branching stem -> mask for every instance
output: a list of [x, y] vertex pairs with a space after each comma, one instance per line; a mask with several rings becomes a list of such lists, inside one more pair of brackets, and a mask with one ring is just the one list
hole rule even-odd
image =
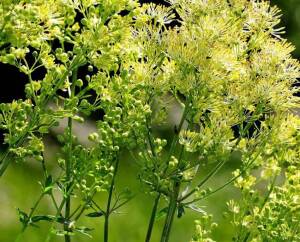
[[160, 242], [168, 242], [169, 240], [170, 233], [174, 218], [175, 213], [177, 208], [177, 201], [180, 189], [180, 182], [178, 181], [177, 180], [174, 184], [173, 192], [169, 205], [164, 227]]
[[109, 230], [109, 218], [111, 211], [111, 205], [113, 192], [115, 184], [115, 180], [118, 169], [119, 164], [119, 160], [117, 157], [115, 165], [112, 179], [109, 192], [107, 206], [105, 214], [104, 231], [104, 242], [108, 242]]
[[[187, 99], [179, 124], [176, 130], [176, 132], [172, 140], [168, 155], [167, 156], [166, 163], [166, 167], [163, 172], [164, 176], [167, 171], [169, 163], [170, 158], [173, 154], [175, 150], [178, 141], [179, 135], [180, 132], [182, 128], [188, 112], [188, 108], [187, 105], [189, 105], [189, 99]], [[155, 199], [149, 223], [145, 241], [148, 242], [150, 241], [153, 228], [157, 211], [157, 210], [161, 195], [161, 192], [158, 192], [157, 196]], [[175, 213], [177, 205], [176, 205], [179, 192], [179, 189], [178, 191], [175, 201], [175, 208], [174, 213]], [[170, 201], [168, 212], [172, 213], [172, 211], [170, 211], [170, 207], [171, 203]], [[171, 216], [169, 219], [173, 220], [173, 215], [171, 219]], [[172, 221], [171, 220], [170, 223], [170, 227], [172, 223]], [[167, 229], [170, 230], [170, 228]]]

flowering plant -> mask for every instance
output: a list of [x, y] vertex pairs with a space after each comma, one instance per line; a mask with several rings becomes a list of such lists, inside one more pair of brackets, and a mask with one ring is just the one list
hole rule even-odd
[[[11, 161], [27, 161], [30, 157], [40, 163], [44, 178], [40, 195], [29, 213], [18, 209], [23, 231], [43, 220], [49, 221], [51, 225], [48, 242], [53, 234], [64, 236], [66, 242], [76, 233], [88, 234], [90, 228], [79, 226], [81, 216], [88, 211], [87, 217], [99, 217], [104, 219], [104, 242], [109, 240], [109, 219], [111, 214], [134, 198], [128, 189], [116, 195], [115, 181], [122, 158], [122, 151], [128, 151], [139, 165], [138, 179], [154, 199], [145, 241], [150, 241], [154, 223], [158, 213], [166, 218], [161, 237], [161, 242], [169, 241], [175, 213], [179, 219], [187, 208], [200, 212], [200, 219], [196, 223], [196, 232], [191, 241], [212, 241], [211, 236], [215, 223], [199, 206], [202, 200], [231, 184], [241, 189], [242, 198], [239, 202], [231, 200], [227, 203], [232, 224], [239, 229], [234, 241], [298, 241], [300, 235], [299, 226], [299, 163], [298, 159], [299, 119], [293, 111], [299, 103], [294, 84], [299, 76], [299, 62], [291, 57], [293, 47], [281, 37], [282, 29], [277, 27], [280, 20], [279, 10], [265, 1], [251, 0], [170, 0], [167, 6], [148, 4], [141, 5], [133, 0], [110, 1], [98, 0], [5, 0], [0, 3], [0, 62], [14, 66], [27, 76], [26, 99], [1, 104], [0, 127], [5, 133], [5, 143], [8, 147], [0, 161], [0, 173], [1, 177]], [[53, 174], [47, 167], [47, 161], [43, 155], [46, 148], [43, 139], [53, 128], [61, 123], [63, 119], [68, 119], [64, 132], [56, 135], [62, 149], [56, 163], [60, 174]], [[87, 135], [92, 144], [86, 147], [80, 143], [74, 133], [74, 122], [82, 122], [98, 110], [97, 131]], [[239, 169], [235, 171], [232, 178], [219, 187], [208, 189], [207, 182], [216, 177], [219, 170], [230, 162], [233, 155], [239, 155], [241, 162]], [[169, 123], [168, 117], [173, 102], [180, 111], [180, 117], [173, 126], [173, 134], [170, 141], [156, 134], [155, 129]], [[36, 214], [37, 207], [45, 197], [49, 197], [56, 213], [44, 215]], [[100, 193], [107, 200], [103, 208], [94, 200]], [[204, 176], [200, 175], [202, 167], [211, 168]], [[43, 71], [45, 76], [35, 79], [35, 73]], [[60, 203], [54, 195], [54, 190], [61, 193]], [[78, 206], [73, 205], [74, 197], [81, 200]], [[267, 190], [257, 188], [262, 181]], [[276, 181], [278, 177], [284, 180], [281, 184]]]

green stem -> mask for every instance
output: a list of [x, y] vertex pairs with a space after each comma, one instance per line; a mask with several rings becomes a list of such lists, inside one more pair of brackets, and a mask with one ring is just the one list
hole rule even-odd
[[[63, 198], [56, 212], [56, 213], [55, 217], [57, 218], [60, 214], [61, 216], [61, 212], [66, 203], [67, 197], [70, 196], [72, 190], [74, 186], [74, 183], [72, 183], [69, 192], [63, 196]], [[49, 230], [47, 237], [45, 240], [45, 242], [50, 242], [52, 234], [51, 235], [51, 230], [54, 228], [53, 225], [52, 225]]]
[[154, 204], [152, 211], [151, 216], [149, 223], [147, 232], [145, 242], [149, 242], [150, 241], [153, 228], [155, 220], [155, 218], [157, 211], [158, 206], [161, 195], [161, 193], [159, 193], [156, 198]]
[[111, 213], [115, 211], [126, 204], [127, 203], [132, 199], [130, 198], [121, 203], [115, 206], [111, 209]]
[[[186, 205], [188, 205], [197, 202], [206, 198], [214, 194], [223, 189], [232, 183], [236, 180], [241, 176], [247, 172], [247, 171], [250, 167], [255, 161], [257, 159], [261, 152], [258, 152], [258, 153], [251, 161], [246, 164], [245, 168], [242, 169], [239, 174], [227, 181], [227, 182], [216, 189], [199, 198], [193, 199], [192, 201], [184, 203]], [[182, 202], [182, 199], [178, 200], [181, 202]], [[262, 148], [261, 151], [263, 150]], [[262, 147], [263, 149], [263, 146]]]
[[30, 222], [31, 219], [34, 213], [38, 206], [45, 194], [46, 193], [42, 193], [39, 197], [35, 204], [34, 203], [34, 207], [30, 209], [32, 210], [31, 211], [29, 215], [28, 216], [28, 223], [27, 221], [26, 226], [23, 227], [22, 232], [25, 231], [26, 228]]
[[218, 172], [221, 167], [225, 164], [226, 160], [219, 162], [216, 167], [213, 168], [209, 173], [197, 186], [184, 196], [179, 199], [181, 201], [183, 201], [189, 197], [193, 194], [200, 188], [212, 177]]
[[[220, 161], [209, 173], [197, 186], [184, 196], [179, 199], [180, 202], [184, 201], [186, 199], [192, 195], [197, 191], [211, 178], [220, 170], [227, 161], [228, 160], [222, 160], [224, 161]], [[231, 154], [235, 151], [235, 149], [239, 144], [241, 140], [241, 138], [240, 136], [237, 140], [237, 141], [232, 149]], [[248, 126], [249, 122], [246, 127], [244, 131], [247, 132], [248, 128], [249, 130], [250, 125], [249, 124]]]
[[30, 214], [28, 216], [27, 220], [25, 224], [24, 223], [21, 231], [15, 240], [15, 242], [19, 242], [21, 238], [31, 221], [30, 221], [34, 213], [38, 206], [45, 194], [46, 193], [41, 193], [39, 197], [37, 201], [36, 201], [34, 205], [31, 209]]
[[[155, 198], [154, 205], [152, 209], [151, 215], [147, 231], [145, 242], [149, 242], [151, 238], [152, 233], [155, 220], [155, 218], [157, 211], [158, 206], [161, 195], [161, 193], [158, 193], [157, 197]], [[151, 130], [149, 126], [149, 125], [147, 126], [148, 130], [148, 138], [151, 150], [153, 157], [156, 157], [155, 149], [150, 135]]]
[[[72, 144], [72, 120], [70, 117], [68, 120], [68, 124], [69, 132], [71, 137], [69, 145], [70, 146], [69, 155], [68, 159], [66, 159], [66, 179], [68, 184], [67, 185], [67, 191], [65, 192], [69, 193], [70, 190], [71, 180], [71, 169], [72, 163], [71, 165], [72, 159], [71, 161], [72, 152], [71, 154]], [[70, 217], [71, 205], [71, 198], [70, 194], [68, 194], [66, 198], [65, 211], [65, 218], [67, 221]], [[70, 242], [71, 240], [70, 236], [68, 233], [69, 231], [70, 233], [70, 228], [69, 228], [67, 223], [65, 224], [64, 225], [64, 229], [67, 233], [65, 234], [65, 242]]]
[[[170, 158], [173, 154], [175, 150], [178, 141], [179, 135], [180, 132], [183, 126], [185, 119], [187, 115], [188, 111], [187, 105], [189, 105], [189, 99], [187, 98], [181, 119], [178, 126], [177, 131], [174, 136], [172, 140], [168, 155], [167, 156], [166, 162], [166, 166], [163, 172], [164, 176], [166, 174], [168, 167]], [[157, 210], [159, 202], [161, 196], [161, 192], [158, 192], [158, 194], [155, 200], [151, 215], [150, 221], [148, 227], [146, 238], [146, 242], [150, 241], [151, 236]], [[177, 205], [177, 200], [179, 192], [179, 189], [177, 193], [177, 194], [173, 194], [176, 196], [175, 201], [174, 203], [173, 201], [173, 206], [175, 203], [175, 206], [173, 214], [169, 219], [171, 219], [170, 223], [167, 229], [169, 230], [168, 233], [170, 232], [171, 225], [173, 220], [174, 214], [176, 210]], [[170, 205], [171, 205], [171, 202], [170, 202], [168, 214], [172, 213]]]
[[[174, 218], [175, 213], [177, 208], [179, 195], [180, 190], [181, 178], [176, 178], [178, 179], [174, 181], [173, 189], [173, 193], [170, 199], [170, 201], [167, 215], [161, 239], [161, 242], [168, 242], [169, 240], [170, 233]], [[181, 146], [181, 147], [178, 159], [177, 169], [179, 169], [181, 161], [184, 155], [184, 146]]]
[[117, 158], [115, 166], [113, 175], [112, 180], [110, 187], [108, 199], [107, 206], [105, 214], [104, 232], [104, 242], [108, 242], [109, 228], [109, 218], [111, 211], [110, 212], [111, 206], [112, 198], [115, 182], [116, 175], [118, 170], [119, 163], [119, 159]]
[[90, 195], [87, 199], [83, 205], [79, 205], [74, 211], [71, 215], [70, 217], [73, 217], [77, 212], [81, 208], [80, 212], [78, 213], [74, 219], [74, 221], [76, 221], [80, 218], [83, 213], [87, 208], [87, 205], [91, 203], [92, 202], [96, 192], [94, 190], [93, 194]]
[[177, 208], [177, 201], [180, 189], [180, 182], [178, 181], [176, 181], [174, 185], [174, 191], [169, 204], [167, 216], [165, 222], [160, 242], [168, 242], [169, 240], [170, 233], [174, 218], [175, 213]]
[[[67, 193], [65, 209], [65, 219], [68, 221], [70, 217], [71, 209], [71, 199], [70, 190], [72, 186], [71, 184], [72, 168], [72, 152], [73, 140], [72, 142], [73, 136], [72, 130], [73, 126], [72, 117], [69, 117], [68, 120], [69, 143], [69, 148], [68, 153], [69, 151], [68, 157], [66, 160], [66, 172], [67, 188], [66, 193]], [[78, 69], [75, 69], [73, 74], [72, 77], [72, 82], [70, 90], [70, 98], [73, 98], [75, 94], [75, 85], [77, 78], [77, 73]], [[65, 242], [71, 242], [71, 238], [69, 233], [70, 231], [69, 225], [66, 223], [64, 226], [64, 231], [66, 231], [65, 238]]]

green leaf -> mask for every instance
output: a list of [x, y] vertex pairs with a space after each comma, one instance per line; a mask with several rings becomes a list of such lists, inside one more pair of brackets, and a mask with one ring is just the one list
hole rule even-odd
[[22, 211], [18, 208], [17, 211], [18, 211], [19, 219], [22, 224], [27, 224], [28, 220], [29, 217], [28, 217], [27, 213], [26, 213]]
[[53, 187], [53, 180], [51, 175], [50, 175], [46, 178], [44, 192], [45, 193], [49, 194]]
[[55, 220], [55, 217], [50, 215], [36, 215], [38, 216], [33, 216], [31, 219], [32, 222], [46, 221], [50, 221], [50, 222]]
[[166, 215], [168, 211], [168, 207], [166, 207], [162, 209], [156, 214], [155, 219], [157, 221], [166, 216]]
[[104, 215], [104, 213], [100, 211], [98, 212], [93, 212], [86, 215], [88, 217], [100, 217]]

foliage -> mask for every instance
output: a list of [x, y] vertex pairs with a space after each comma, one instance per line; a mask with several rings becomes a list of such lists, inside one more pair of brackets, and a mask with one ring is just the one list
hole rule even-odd
[[[236, 181], [236, 185], [241, 189], [242, 199], [239, 203], [232, 201], [228, 203], [230, 213], [233, 215], [233, 225], [239, 228], [239, 233], [236, 238], [236, 242], [247, 239], [250, 241], [299, 241], [299, 206], [299, 152], [297, 143], [299, 139], [299, 119], [289, 115], [280, 125], [277, 129], [278, 134], [272, 136], [268, 142], [266, 148], [257, 159], [257, 163], [255, 169], [259, 171], [260, 175], [255, 179], [251, 174], [246, 174], [242, 176]], [[262, 194], [262, 186], [265, 190]]]
[[[299, 101], [295, 94], [298, 90], [293, 85], [299, 75], [299, 63], [290, 56], [294, 47], [281, 37], [282, 28], [278, 27], [280, 20], [279, 10], [265, 1], [230, 0], [172, 0], [168, 7], [150, 4], [141, 5], [132, 0], [113, 1], [93, 0], [54, 0], [12, 1], [7, 0], [0, 3], [0, 61], [16, 67], [27, 76], [26, 99], [1, 104], [0, 128], [5, 130], [5, 143], [9, 146], [1, 160], [0, 172], [1, 176], [11, 161], [27, 161], [30, 157], [40, 163], [44, 178], [41, 182], [41, 194], [29, 213], [18, 210], [24, 233], [29, 225], [36, 226], [42, 220], [52, 223], [47, 240], [51, 240], [51, 234], [65, 237], [66, 242], [70, 241], [75, 232], [89, 235], [90, 228], [81, 226], [80, 219], [84, 213], [91, 218], [104, 218], [104, 242], [108, 241], [109, 216], [133, 198], [129, 190], [117, 192], [115, 180], [122, 157], [122, 151], [129, 151], [140, 167], [139, 178], [146, 191], [155, 198], [145, 242], [150, 240], [155, 219], [158, 215], [166, 217], [160, 242], [168, 242], [175, 214], [180, 218], [188, 208], [201, 214], [192, 241], [211, 241], [211, 230], [215, 225], [198, 204], [203, 199], [233, 183], [241, 190], [242, 198], [240, 202], [228, 201], [229, 211], [233, 214], [232, 223], [238, 228], [235, 241], [290, 241], [299, 239], [299, 178], [298, 145], [299, 118], [292, 113]], [[63, 133], [56, 136], [62, 148], [57, 159], [58, 173], [50, 173], [44, 155], [45, 146], [43, 138], [64, 119], [68, 121]], [[74, 122], [82, 122], [98, 109], [103, 113], [97, 120], [97, 131], [88, 135], [91, 145], [86, 147], [79, 143], [74, 133]], [[210, 189], [205, 186], [230, 159], [235, 154], [240, 154], [241, 165], [230, 181], [225, 181], [221, 187]], [[170, 108], [166, 99], [179, 104], [182, 116], [174, 128], [172, 141], [159, 137], [152, 129], [168, 122], [167, 118]], [[36, 214], [40, 201], [46, 197], [50, 198], [56, 213], [43, 215]], [[99, 194], [107, 199], [105, 205], [99, 205], [94, 199]], [[199, 178], [202, 166], [213, 167], [204, 177]], [[46, 73], [42, 79], [35, 79], [34, 74], [42, 70]], [[76, 197], [82, 201], [76, 209], [71, 206]], [[258, 186], [261, 182], [268, 187], [265, 192]], [[58, 201], [53, 192], [59, 191], [62, 198]], [[281, 177], [282, 182], [277, 185], [275, 177]]]

